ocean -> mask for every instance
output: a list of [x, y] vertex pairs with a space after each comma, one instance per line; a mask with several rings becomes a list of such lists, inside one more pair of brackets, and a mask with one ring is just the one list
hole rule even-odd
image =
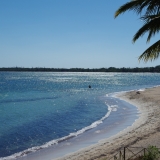
[[[86, 73], [58, 72], [0, 72], [0, 151], [0, 159], [10, 159], [16, 157], [20, 157], [51, 146], [56, 150], [58, 144], [63, 144], [63, 142], [70, 141], [73, 143], [77, 139], [82, 142], [87, 142], [80, 145], [82, 147], [95, 143], [100, 140], [97, 135], [101, 132], [101, 138], [106, 138], [118, 132], [134, 122], [138, 114], [136, 107], [128, 104], [114, 97], [115, 93], [119, 92], [149, 88], [151, 87], [160, 85], [160, 73]], [[90, 139], [92, 133], [97, 133], [91, 140]], [[131, 122], [126, 124], [126, 117]], [[77, 149], [81, 147], [78, 146]]]

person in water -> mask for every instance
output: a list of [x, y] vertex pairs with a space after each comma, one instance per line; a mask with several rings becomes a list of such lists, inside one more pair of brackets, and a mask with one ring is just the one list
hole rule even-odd
[[91, 85], [87, 86], [90, 88], [91, 88]]

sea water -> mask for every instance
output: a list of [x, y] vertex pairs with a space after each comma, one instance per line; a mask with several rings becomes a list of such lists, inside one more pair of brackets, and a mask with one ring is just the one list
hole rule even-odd
[[[119, 118], [120, 110], [116, 104], [116, 100], [111, 97], [114, 93], [124, 91], [147, 88], [160, 85], [160, 74], [156, 73], [88, 73], [54, 72], [0, 72], [0, 148], [0, 158], [16, 155], [15, 153], [22, 153], [26, 150], [30, 152], [33, 150], [47, 147], [51, 145], [57, 144], [67, 139], [83, 135], [87, 132], [101, 126], [105, 122], [109, 126], [113, 121], [108, 121], [112, 111], [116, 115], [114, 119]], [[125, 115], [128, 114], [133, 115], [126, 111]], [[87, 87], [91, 84], [91, 88]]]

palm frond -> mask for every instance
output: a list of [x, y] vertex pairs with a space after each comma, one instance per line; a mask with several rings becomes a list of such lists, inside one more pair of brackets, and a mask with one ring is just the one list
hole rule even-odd
[[159, 14], [160, 12], [160, 0], [133, 0], [129, 2], [128, 2], [120, 7], [115, 13], [114, 17], [116, 18], [118, 16], [123, 13], [127, 11], [133, 10], [135, 13], [140, 14], [143, 12], [144, 14], [145, 12], [145, 15]]
[[160, 0], [148, 0], [151, 2], [148, 3], [148, 7], [146, 9], [146, 15], [159, 14], [160, 12]]
[[[140, 19], [142, 20], [144, 24], [143, 25], [137, 32], [134, 36], [133, 38], [133, 42], [134, 42], [140, 37], [147, 33], [148, 33], [147, 42], [149, 42], [151, 38], [152, 37], [157, 33], [160, 31], [160, 0], [131, 0], [131, 1], [123, 5], [116, 11], [114, 16], [115, 18], [121, 14], [127, 11], [133, 11], [139, 15], [140, 15]], [[140, 60], [144, 60], [146, 62], [149, 60], [154, 60], [158, 58], [160, 53], [160, 40], [159, 40], [151, 46], [145, 51], [142, 54], [139, 58], [139, 62]]]
[[140, 7], [144, 0], [135, 0], [130, 2], [129, 2], [123, 5], [116, 11], [114, 16], [115, 18], [121, 14], [127, 11], [127, 10], [130, 11], [128, 10], [133, 10], [137, 12], [138, 14], [140, 11]]
[[146, 23], [150, 22], [150, 21], [160, 17], [160, 14], [156, 14], [154, 15], [145, 15], [140, 18], [140, 19]]
[[138, 59], [139, 61], [142, 60], [146, 62], [150, 60], [151, 61], [152, 61], [158, 58], [160, 53], [160, 40], [159, 40], [151, 46], [140, 55]]
[[147, 39], [147, 42], [149, 42], [152, 36], [153, 36], [160, 31], [160, 16], [154, 15], [150, 16], [146, 16], [142, 18], [144, 18], [146, 22], [145, 23], [137, 32], [134, 36], [133, 38], [133, 42], [135, 42], [138, 38], [142, 36], [147, 32], [149, 32]]

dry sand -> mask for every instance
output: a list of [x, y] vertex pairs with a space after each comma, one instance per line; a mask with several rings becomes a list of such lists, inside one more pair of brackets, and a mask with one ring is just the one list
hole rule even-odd
[[160, 87], [156, 87], [154, 88], [147, 89], [144, 91], [133, 91], [117, 95], [117, 97], [118, 97], [134, 105], [138, 108], [140, 112], [140, 116], [135, 122], [133, 125], [127, 128], [116, 135], [115, 135], [110, 138], [103, 140], [97, 144], [87, 148], [85, 148], [79, 151], [58, 159], [59, 160], [101, 160], [108, 159], [114, 155], [121, 149], [124, 147], [142, 147], [146, 148], [150, 145], [152, 145], [156, 146], [160, 148], [160, 140], [159, 142], [160, 136]]

